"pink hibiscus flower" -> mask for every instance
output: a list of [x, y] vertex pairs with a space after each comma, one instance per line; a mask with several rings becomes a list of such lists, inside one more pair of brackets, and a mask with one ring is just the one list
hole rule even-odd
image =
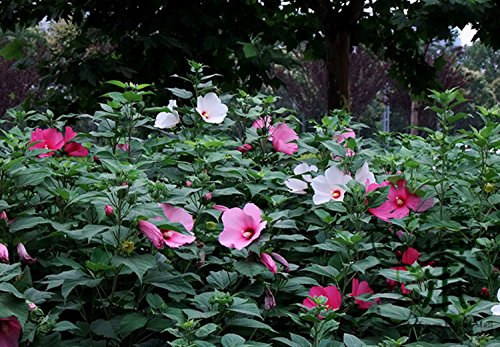
[[31, 135], [31, 139], [30, 143], [38, 142], [29, 148], [29, 150], [40, 149], [48, 149], [53, 151], [39, 155], [40, 158], [52, 156], [57, 151], [63, 148], [66, 153], [70, 156], [88, 156], [88, 150], [79, 143], [74, 142], [70, 142], [77, 134], [70, 126], [65, 127], [65, 132], [64, 136], [56, 129], [52, 128], [44, 129], [37, 128]]
[[270, 116], [266, 116], [260, 118], [256, 120], [252, 123], [252, 127], [258, 129], [263, 129], [263, 128], [267, 129], [267, 133], [269, 136], [268, 140], [272, 141], [273, 137], [272, 136], [275, 129], [275, 127], [271, 125], [272, 120]]
[[[334, 135], [333, 139], [337, 141], [340, 144], [349, 138], [356, 138], [356, 135], [352, 129], [348, 128], [347, 128], [342, 132], [338, 132]], [[346, 148], [346, 157], [350, 157], [354, 155], [356, 153], [355, 152], [348, 148]], [[344, 144], [345, 147], [348, 144]]]
[[[421, 254], [415, 249], [411, 247], [407, 247], [409, 248], [403, 252], [402, 257], [402, 263], [408, 265], [412, 265], [417, 262]], [[390, 279], [386, 279], [387, 284], [390, 289], [394, 289], [399, 282]], [[401, 271], [408, 271], [407, 266], [397, 266], [390, 269], [394, 270]], [[402, 282], [400, 287], [403, 294], [407, 294], [411, 293], [411, 290], [405, 288], [405, 286]]]
[[240, 250], [247, 246], [260, 236], [261, 232], [265, 227], [267, 222], [261, 220], [261, 211], [254, 203], [247, 203], [243, 209], [237, 208], [232, 208], [225, 211], [222, 215], [222, 220], [224, 227], [223, 231], [219, 236], [219, 242], [223, 245], [229, 248], [235, 248]]
[[352, 281], [352, 289], [351, 296], [355, 298], [355, 303], [358, 307], [358, 308], [366, 310], [374, 304], [376, 303], [380, 303], [380, 299], [378, 298], [374, 300], [376, 301], [369, 301], [357, 299], [356, 297], [365, 294], [374, 294], [374, 292], [369, 286], [368, 282], [364, 281], [359, 282], [359, 280], [355, 278]]
[[281, 152], [288, 155], [292, 155], [298, 151], [298, 144], [290, 142], [300, 139], [299, 138], [296, 132], [285, 124], [281, 123], [274, 129], [272, 143], [273, 147], [277, 152]]
[[19, 347], [19, 339], [21, 331], [21, 326], [18, 320], [15, 316], [11, 316], [6, 318], [0, 318], [0, 347]]
[[[165, 245], [169, 246], [171, 248], [176, 248], [194, 242], [196, 238], [191, 232], [193, 228], [194, 222], [192, 217], [188, 212], [181, 208], [174, 207], [169, 204], [160, 204], [166, 218], [170, 222], [183, 224], [184, 228], [192, 235], [187, 235], [171, 230], [160, 229], [152, 223], [145, 221], [139, 221], [139, 228], [153, 244], [158, 249], [163, 249]], [[163, 218], [159, 217], [155, 219], [161, 220]]]
[[51, 152], [44, 153], [37, 156], [41, 158], [52, 156], [55, 152], [59, 150], [64, 146], [65, 142], [63, 135], [56, 129], [52, 128], [44, 129], [36, 128], [31, 135], [31, 139], [29, 143], [38, 142], [30, 147], [29, 146], [29, 150], [40, 149], [44, 149], [51, 150]]
[[368, 192], [372, 191], [379, 187], [390, 186], [390, 190], [386, 201], [378, 207], [368, 209], [369, 212], [379, 218], [385, 221], [389, 221], [389, 219], [401, 219], [408, 216], [411, 210], [418, 212], [422, 212], [428, 209], [434, 205], [434, 199], [432, 198], [424, 200], [412, 193], [406, 188], [406, 180], [400, 179], [395, 186], [386, 181], [379, 184], [374, 183], [368, 186], [367, 191]]
[[326, 307], [330, 310], [336, 310], [340, 308], [342, 301], [342, 297], [337, 287], [335, 286], [329, 286], [325, 287], [317, 286], [313, 286], [310, 290], [308, 294], [308, 298], [304, 299], [303, 305], [309, 308], [317, 307], [317, 305], [311, 298], [323, 296], [327, 298]]

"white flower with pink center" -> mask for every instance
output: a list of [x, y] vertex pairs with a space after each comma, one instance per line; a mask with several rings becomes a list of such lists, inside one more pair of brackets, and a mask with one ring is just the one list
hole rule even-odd
[[205, 122], [209, 123], [218, 124], [222, 123], [227, 115], [228, 107], [224, 104], [222, 102], [216, 94], [211, 92], [203, 96], [199, 96], [197, 100], [197, 105], [196, 110], [200, 115]]

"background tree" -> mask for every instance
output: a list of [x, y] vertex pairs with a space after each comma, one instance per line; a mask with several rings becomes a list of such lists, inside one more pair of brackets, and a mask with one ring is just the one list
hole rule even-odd
[[496, 46], [499, 40], [492, 37], [498, 30], [498, 20], [491, 21], [493, 13], [498, 13], [498, 7], [495, 0], [470, 1], [466, 0], [419, 1], [397, 0], [362, 1], [320, 0], [283, 2], [278, 0], [208, 0], [197, 2], [195, 6], [188, 2], [167, 2], [163, 0], [143, 2], [138, 0], [116, 1], [104, 1], [91, 0], [79, 3], [14, 1], [2, 1], [0, 16], [1, 28], [13, 30], [18, 25], [34, 25], [45, 16], [56, 20], [63, 19], [75, 25], [78, 31], [62, 53], [53, 52], [51, 58], [41, 62], [40, 67], [44, 85], [65, 94], [59, 106], [71, 111], [86, 107], [85, 101], [102, 93], [97, 83], [111, 78], [156, 83], [161, 95], [173, 83], [168, 76], [184, 70], [186, 58], [202, 61], [225, 76], [226, 88], [242, 85], [247, 89], [259, 89], [263, 83], [273, 85], [278, 83], [269, 72], [273, 63], [290, 67], [291, 61], [286, 54], [301, 45], [305, 46], [304, 59], [323, 59], [327, 68], [328, 108], [350, 108], [350, 88], [349, 69], [351, 48], [363, 44], [390, 64], [391, 76], [414, 95], [422, 95], [427, 89], [440, 86], [435, 79], [437, 71], [447, 62], [441, 57], [436, 57], [431, 65], [426, 59], [426, 47], [435, 40], [444, 40], [453, 36], [452, 26], [464, 27], [468, 23], [479, 30], [477, 35], [486, 43]]

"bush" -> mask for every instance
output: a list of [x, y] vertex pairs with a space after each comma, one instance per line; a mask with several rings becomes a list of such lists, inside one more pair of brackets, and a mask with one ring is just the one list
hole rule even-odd
[[107, 93], [97, 113], [78, 117], [91, 119], [97, 130], [77, 135], [66, 123], [69, 117], [31, 112], [10, 112], [16, 125], [1, 137], [0, 188], [1, 231], [0, 238], [0, 339], [6, 346], [17, 345], [18, 334], [22, 345], [41, 346], [370, 346], [428, 346], [457, 345], [480, 346], [499, 342], [500, 317], [495, 316], [499, 285], [498, 186], [499, 108], [477, 110], [485, 126], [454, 134], [453, 123], [468, 115], [453, 112], [453, 108], [464, 101], [459, 91], [433, 92], [434, 108], [441, 129], [424, 137], [383, 133], [379, 141], [355, 137], [361, 124], [351, 124], [349, 115], [338, 110], [314, 124], [315, 132], [296, 135], [297, 119], [288, 109], [274, 109], [275, 96], [237, 94], [218, 97], [211, 76], [203, 76], [203, 66], [192, 62], [192, 91], [170, 88], [176, 98], [166, 107], [147, 107], [150, 86], [110, 81], [119, 91]]

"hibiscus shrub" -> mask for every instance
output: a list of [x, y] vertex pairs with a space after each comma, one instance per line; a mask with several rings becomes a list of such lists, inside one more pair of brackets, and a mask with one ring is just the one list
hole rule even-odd
[[457, 90], [431, 94], [441, 131], [428, 130], [425, 138], [404, 134], [380, 134], [377, 139], [363, 139], [356, 135], [362, 124], [351, 124], [349, 114], [338, 110], [313, 125], [315, 132], [298, 134], [299, 123], [291, 110], [274, 108], [274, 96], [238, 94], [218, 96], [212, 80], [217, 75], [203, 76], [204, 66], [192, 62], [191, 90], [170, 88], [175, 98], [165, 107], [149, 107], [146, 102], [151, 86], [109, 81], [118, 90], [105, 95], [94, 115], [79, 115], [95, 124], [93, 132], [77, 134], [66, 122], [72, 117], [56, 117], [51, 113], [11, 112], [15, 125], [0, 138], [0, 346], [65, 346], [397, 346], [479, 346], [500, 344], [500, 310], [496, 296], [499, 286], [499, 166], [498, 149], [500, 142], [499, 109], [477, 109], [483, 128], [455, 131], [452, 124], [468, 115], [452, 111], [463, 99]]

